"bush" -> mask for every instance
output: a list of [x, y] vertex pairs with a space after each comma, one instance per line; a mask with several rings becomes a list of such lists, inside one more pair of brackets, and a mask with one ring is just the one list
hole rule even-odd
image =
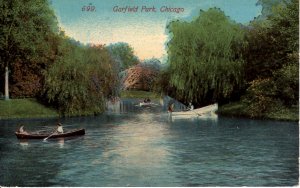
[[267, 78], [268, 79], [257, 79], [250, 82], [250, 85], [246, 92], [247, 92], [246, 96], [242, 98], [243, 102], [244, 102], [248, 104], [248, 110], [250, 117], [262, 117], [267, 110], [273, 105], [274, 100], [273, 100], [276, 95], [276, 88], [275, 84], [272, 80]]
[[289, 106], [295, 104], [297, 104], [299, 97], [299, 70], [298, 64], [289, 64], [287, 65], [286, 65], [275, 73], [275, 80], [278, 93], [278, 98], [280, 98], [284, 103], [284, 104]]

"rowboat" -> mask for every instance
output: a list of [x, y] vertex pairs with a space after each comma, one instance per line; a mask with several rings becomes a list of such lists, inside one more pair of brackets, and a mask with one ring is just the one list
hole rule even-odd
[[[16, 135], [18, 139], [43, 139], [48, 137], [53, 133], [41, 133], [43, 134], [35, 133], [25, 133], [15, 132], [15, 136]], [[62, 138], [66, 137], [77, 136], [84, 135], [85, 133], [85, 129], [77, 129], [75, 130], [67, 131], [61, 134], [57, 133], [53, 134], [49, 139], [52, 138]]]
[[214, 117], [215, 119], [216, 115], [215, 112], [216, 112], [218, 108], [218, 103], [214, 104], [200, 108], [192, 110], [187, 111], [173, 112], [172, 113], [172, 117], [177, 118], [183, 119], [188, 118], [197, 118], [206, 117], [204, 118], [210, 117]]
[[146, 106], [144, 107], [154, 106], [158, 106], [160, 105], [152, 102], [140, 102], [139, 105], [141, 107]]
[[145, 106], [151, 106], [151, 102], [140, 102], [139, 105], [140, 107]]

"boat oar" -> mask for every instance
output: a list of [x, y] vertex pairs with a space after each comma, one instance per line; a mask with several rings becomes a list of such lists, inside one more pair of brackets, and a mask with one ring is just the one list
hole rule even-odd
[[56, 131], [54, 132], [47, 137], [42, 140], [45, 141], [56, 133], [58, 131]]

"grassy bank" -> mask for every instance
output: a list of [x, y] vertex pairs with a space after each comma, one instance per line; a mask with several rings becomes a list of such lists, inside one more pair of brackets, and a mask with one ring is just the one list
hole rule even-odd
[[136, 91], [132, 90], [130, 91], [122, 91], [121, 94], [121, 98], [140, 98], [138, 99], [150, 98], [151, 100], [160, 99], [160, 95], [152, 92], [142, 91]]
[[[3, 119], [27, 118], [40, 118], [59, 117], [59, 116], [58, 112], [54, 109], [45, 106], [39, 103], [36, 99], [30, 98], [26, 98], [24, 99], [11, 99], [7, 101], [3, 100], [0, 100], [0, 120]], [[121, 98], [141, 98], [139, 99], [149, 98], [152, 100], [159, 99], [160, 97], [159, 95], [151, 92], [141, 91], [122, 91], [121, 94]], [[95, 114], [88, 112], [84, 113], [86, 114], [77, 114], [79, 115], [74, 114], [71, 116], [93, 115]]]
[[53, 109], [51, 109], [37, 102], [36, 99], [31, 99], [25, 98], [27, 99], [12, 99], [7, 101], [3, 100], [0, 100], [0, 119], [24, 118], [37, 118], [54, 117], [58, 117], [59, 115], [57, 111]]
[[235, 117], [245, 117], [249, 118], [268, 119], [276, 120], [289, 121], [298, 121], [299, 119], [299, 107], [297, 106], [291, 108], [287, 108], [283, 106], [281, 108], [271, 109], [267, 112], [261, 117], [251, 117], [250, 113], [247, 109], [248, 105], [244, 103], [240, 102], [233, 102], [235, 103], [231, 103], [221, 106], [220, 107], [219, 105], [218, 114], [226, 116]]

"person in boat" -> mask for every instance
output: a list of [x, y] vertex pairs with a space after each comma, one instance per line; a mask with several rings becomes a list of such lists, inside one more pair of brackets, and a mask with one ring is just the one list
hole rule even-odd
[[56, 132], [60, 134], [62, 134], [64, 132], [63, 129], [62, 124], [60, 123], [57, 124]]
[[170, 103], [172, 104], [169, 104], [168, 108], [168, 112], [171, 113], [173, 112], [174, 104], [175, 103]]
[[20, 127], [18, 132], [22, 134], [28, 134], [28, 132], [24, 130], [24, 126], [22, 126]]
[[172, 113], [174, 109], [174, 103], [170, 103], [168, 106], [168, 111], [169, 119], [172, 120]]
[[194, 105], [193, 107], [192, 102], [190, 102], [188, 108], [188, 110], [193, 110], [194, 109]]
[[151, 102], [150, 98], [145, 98], [143, 102], [146, 103], [150, 103]]

